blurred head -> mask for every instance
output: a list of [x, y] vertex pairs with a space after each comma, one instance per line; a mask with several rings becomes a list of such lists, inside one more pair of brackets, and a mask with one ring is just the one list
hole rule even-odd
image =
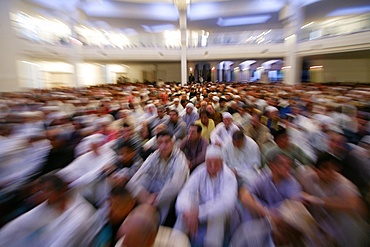
[[212, 105], [207, 105], [206, 110], [208, 111], [206, 112], [210, 112], [208, 113], [212, 115], [215, 113], [214, 109]]
[[129, 163], [132, 161], [136, 154], [136, 152], [133, 145], [131, 143], [125, 142], [124, 142], [119, 151], [119, 154], [121, 158], [121, 160], [124, 164]]
[[202, 124], [206, 126], [208, 126], [209, 122], [209, 113], [206, 111], [200, 111], [199, 116], [200, 119]]
[[232, 142], [234, 146], [235, 147], [240, 149], [240, 148], [244, 147], [245, 143], [245, 136], [243, 132], [241, 131], [236, 131], [232, 136]]
[[259, 126], [260, 122], [260, 114], [254, 113], [253, 115], [252, 113], [251, 124], [251, 125], [255, 127]]
[[123, 185], [119, 185], [112, 188], [109, 199], [110, 203], [110, 208], [109, 217], [110, 223], [114, 226], [120, 225], [124, 219], [129, 213], [135, 205], [135, 201], [130, 194], [124, 187]]
[[186, 114], [191, 114], [193, 112], [194, 106], [192, 103], [188, 103], [186, 106]]
[[148, 247], [152, 246], [155, 240], [157, 232], [159, 227], [159, 223], [160, 219], [159, 214], [156, 209], [152, 206], [147, 204], [141, 204], [135, 208], [127, 217], [121, 226], [117, 234], [117, 238], [123, 237], [123, 241], [121, 246], [130, 247]]
[[188, 131], [189, 141], [198, 141], [200, 139], [202, 130], [202, 127], [198, 125], [192, 124], [191, 124]]
[[61, 179], [61, 178], [54, 174], [47, 174], [40, 178], [39, 182], [43, 190], [44, 195], [47, 200], [48, 204], [51, 205], [59, 202], [62, 201], [67, 194], [68, 190], [68, 186], [66, 182]]
[[270, 155], [268, 159], [268, 164], [273, 175], [273, 176], [277, 177], [281, 179], [284, 179], [289, 177], [292, 169], [293, 164], [293, 160], [285, 154], [282, 152], [274, 152], [276, 153]]
[[171, 154], [174, 146], [174, 142], [170, 133], [166, 131], [161, 131], [156, 135], [157, 141], [158, 150], [160, 151], [160, 156], [163, 158], [168, 158]]
[[159, 118], [163, 118], [165, 115], [165, 108], [161, 106], [162, 107], [158, 107], [157, 110], [157, 114]]
[[346, 148], [346, 142], [347, 142], [346, 138], [343, 134], [337, 133], [339, 132], [330, 131], [328, 134], [329, 139], [328, 140], [328, 145], [330, 152], [334, 154], [334, 155], [338, 155], [341, 156], [346, 153], [347, 149]]
[[283, 149], [287, 148], [290, 144], [289, 138], [288, 134], [285, 129], [282, 129], [274, 133], [274, 140], [279, 148]]
[[207, 105], [208, 105], [207, 101], [201, 101], [200, 105], [200, 109], [202, 110], [206, 110]]
[[229, 113], [228, 112], [224, 112], [222, 115], [223, 119], [223, 124], [224, 122], [225, 127], [229, 127], [231, 126], [233, 121], [232, 119], [232, 115]]
[[122, 135], [125, 140], [126, 140], [130, 139], [133, 133], [132, 126], [127, 123], [124, 123], [123, 126], [122, 131]]
[[336, 172], [337, 172], [342, 168], [338, 159], [332, 155], [328, 153], [322, 153], [318, 158], [316, 163], [315, 164], [315, 170], [318, 176], [322, 182], [327, 183], [328, 183], [334, 180], [336, 176]]
[[209, 145], [207, 148], [205, 160], [206, 166], [207, 171], [210, 177], [213, 178], [217, 176], [218, 174], [222, 169], [223, 163], [222, 152], [220, 147], [215, 145]]
[[172, 123], [177, 123], [177, 122], [179, 118], [178, 112], [175, 110], [170, 110], [169, 114], [170, 120]]

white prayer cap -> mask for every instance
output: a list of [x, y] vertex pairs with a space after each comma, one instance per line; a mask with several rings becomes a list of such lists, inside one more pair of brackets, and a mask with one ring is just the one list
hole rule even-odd
[[266, 106], [265, 109], [266, 112], [271, 112], [278, 111], [278, 109], [276, 107], [272, 106]]
[[105, 140], [105, 136], [102, 134], [95, 134], [91, 135], [85, 138], [84, 141], [85, 141], [89, 144], [91, 145], [92, 144], [102, 144]]
[[228, 118], [232, 118], [232, 115], [228, 112], [223, 112], [222, 115], [223, 119]]
[[360, 142], [366, 143], [370, 145], [370, 135], [367, 135], [363, 137]]
[[194, 109], [194, 105], [192, 103], [188, 103], [186, 106], [186, 108], [190, 108]]
[[206, 159], [216, 158], [223, 159], [222, 155], [222, 151], [220, 147], [216, 145], [210, 145], [207, 147], [205, 159], [208, 160]]
[[219, 101], [220, 98], [216, 96], [213, 96], [212, 100], [213, 99], [215, 101]]
[[176, 98], [172, 101], [180, 101], [180, 99], [178, 98]]
[[108, 116], [103, 116], [105, 117], [102, 117], [98, 119], [97, 118], [97, 123], [101, 125], [108, 125], [112, 123], [112, 119]]

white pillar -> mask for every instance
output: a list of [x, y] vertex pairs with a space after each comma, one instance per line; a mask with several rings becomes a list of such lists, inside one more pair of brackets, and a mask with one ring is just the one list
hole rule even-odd
[[301, 80], [301, 71], [302, 63], [301, 59], [297, 55], [297, 36], [299, 32], [302, 25], [303, 16], [303, 12], [298, 0], [289, 0], [286, 5], [280, 13], [280, 20], [282, 20], [284, 25], [284, 35], [285, 39], [284, 43], [285, 47], [284, 67], [286, 67], [283, 74], [285, 74], [283, 83], [290, 85], [300, 84]]
[[16, 6], [15, 6], [18, 1], [0, 1], [0, 31], [1, 35], [0, 42], [1, 51], [0, 68], [0, 92], [15, 91], [20, 90], [22, 86], [18, 74], [17, 66], [17, 62], [19, 54], [19, 49], [18, 40], [12, 27], [12, 24], [10, 18], [10, 12], [16, 13]]
[[181, 36], [181, 84], [182, 86], [186, 84], [188, 80], [187, 70], [187, 13], [186, 9], [184, 10], [180, 10], [179, 8], [179, 21]]

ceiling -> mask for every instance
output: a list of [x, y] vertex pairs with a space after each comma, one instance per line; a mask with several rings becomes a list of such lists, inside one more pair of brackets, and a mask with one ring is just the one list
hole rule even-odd
[[320, 21], [335, 17], [335, 15], [370, 13], [370, 0], [159, 0], [155, 1], [149, 0], [23, 0], [24, 3], [31, 4], [36, 12], [43, 16], [47, 15], [54, 18], [67, 20], [73, 18], [81, 24], [104, 29], [114, 29], [123, 31], [139, 33], [144, 32], [160, 32], [166, 30], [179, 29], [179, 9], [185, 9], [187, 16], [187, 29], [194, 30], [203, 30], [217, 32], [272, 29], [284, 27], [278, 16], [288, 2], [302, 7], [302, 25], [314, 21]]

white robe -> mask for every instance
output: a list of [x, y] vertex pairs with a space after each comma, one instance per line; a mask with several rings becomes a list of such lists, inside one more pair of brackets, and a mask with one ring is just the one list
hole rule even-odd
[[66, 209], [64, 212], [59, 212], [47, 203], [46, 201], [28, 212], [20, 216], [3, 227], [0, 231], [0, 246], [10, 246], [15, 247], [32, 246], [51, 246], [55, 247], [76, 246], [91, 246], [91, 242], [100, 229], [96, 223], [98, 219], [95, 211], [91, 205], [77, 194], [71, 197]]
[[245, 182], [249, 184], [253, 182], [257, 175], [257, 173], [255, 169], [261, 167], [261, 153], [259, 148], [255, 141], [252, 138], [245, 136], [245, 143], [243, 147], [239, 149], [234, 146], [232, 140], [230, 140], [224, 145], [222, 149], [223, 157], [225, 164], [232, 169], [235, 169], [238, 175], [242, 182]]
[[211, 133], [210, 138], [212, 144], [221, 143], [222, 145], [228, 141], [232, 139], [232, 136], [234, 132], [239, 130], [239, 129], [235, 124], [231, 124], [229, 130], [226, 130], [224, 123], [220, 122]]

